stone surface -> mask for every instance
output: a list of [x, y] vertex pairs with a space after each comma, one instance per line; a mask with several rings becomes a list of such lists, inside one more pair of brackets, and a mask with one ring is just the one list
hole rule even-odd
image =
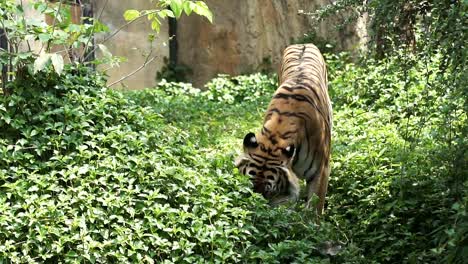
[[[160, 33], [152, 45], [147, 40], [148, 34], [153, 33], [147, 18], [142, 18], [122, 30], [113, 37], [104, 43], [113, 55], [118, 56], [126, 57], [129, 61], [121, 63], [119, 67], [110, 67], [110, 65], [101, 65], [100, 70], [106, 70], [109, 77], [109, 84], [127, 75], [140, 67], [145, 62], [146, 56], [152, 48], [153, 50], [153, 55], [158, 56], [143, 69], [134, 75], [112, 87], [116, 88], [123, 87], [127, 89], [140, 89], [148, 87], [152, 87], [156, 85], [156, 74], [164, 65], [163, 58], [169, 56], [169, 47], [165, 44], [168, 40], [168, 31], [167, 24], [163, 22]], [[126, 9], [150, 9], [154, 8], [154, 4], [147, 0], [118, 1], [116, 0], [93, 0], [95, 17], [102, 13], [99, 19], [110, 28], [110, 33], [106, 34], [100, 34], [95, 37], [95, 43], [102, 43], [104, 39], [127, 23], [122, 16]], [[35, 0], [27, 0], [28, 5], [25, 5], [26, 16], [42, 20], [48, 19], [33, 9], [30, 5]], [[45, 48], [38, 42], [30, 41], [30, 45], [33, 51], [37, 53]], [[52, 52], [64, 49], [60, 47], [53, 47]], [[70, 62], [64, 52], [60, 52], [64, 57], [66, 62]], [[97, 49], [97, 57], [101, 55]], [[47, 21], [51, 23], [50, 16]]]
[[[272, 1], [262, 0], [205, 0], [214, 14], [214, 23], [210, 24], [206, 19], [197, 16], [183, 17], [178, 23], [178, 62], [186, 65], [193, 70], [193, 74], [190, 78], [195, 86], [200, 87], [209, 80], [220, 73], [235, 75], [266, 69], [277, 69], [284, 48], [311, 30], [312, 21], [309, 16], [299, 14], [299, 10], [306, 12], [314, 11], [321, 5], [331, 1], [319, 0], [276, 0]], [[346, 18], [336, 18], [320, 23], [316, 29], [321, 37], [336, 43], [339, 49], [353, 49], [359, 46], [365, 34], [365, 24], [362, 28], [364, 32], [358, 31], [355, 23], [338, 32], [331, 30], [341, 20]]]
[[[184, 16], [179, 20], [177, 29], [178, 49], [177, 53], [178, 63], [187, 65], [194, 72], [188, 79], [197, 87], [201, 87], [212, 78], [221, 73], [235, 75], [278, 68], [283, 49], [302, 37], [314, 27], [321, 37], [337, 44], [338, 49], [357, 50], [367, 41], [366, 17], [359, 18], [357, 23], [353, 23], [338, 31], [333, 29], [347, 18], [338, 16], [314, 26], [310, 17], [299, 12], [312, 12], [322, 5], [335, 0], [205, 0], [214, 15], [214, 23], [210, 24], [207, 19], [196, 15]], [[167, 23], [163, 22], [160, 33], [152, 47], [147, 40], [148, 34], [152, 33], [148, 21], [144, 18], [126, 27], [105, 43], [113, 55], [125, 57], [129, 60], [118, 67], [108, 69], [109, 84], [132, 72], [143, 64], [148, 53], [152, 48], [157, 58], [136, 74], [114, 87], [122, 87], [130, 89], [139, 89], [154, 86], [156, 73], [164, 66], [164, 57], [169, 57], [169, 48], [166, 44], [169, 38]], [[122, 14], [128, 9], [150, 9], [155, 6], [148, 0], [119, 1], [109, 0], [94, 0], [94, 13], [96, 17], [102, 12], [100, 20], [110, 28], [111, 33], [126, 24]], [[101, 43], [109, 34], [96, 35], [96, 43]], [[38, 13], [28, 9], [26, 15], [39, 17]], [[34, 50], [39, 50], [41, 46], [33, 43]], [[99, 69], [107, 69], [110, 65], [105, 65]]]
[[[167, 24], [163, 23], [160, 33], [152, 45], [148, 40], [148, 34], [152, 33], [150, 25], [146, 18], [142, 18], [126, 27], [108, 41], [105, 44], [113, 55], [126, 57], [129, 61], [121, 63], [119, 67], [114, 67], [108, 70], [109, 78], [109, 84], [125, 76], [134, 71], [144, 64], [148, 53], [153, 50], [151, 57], [158, 56], [143, 69], [114, 87], [123, 87], [127, 89], [138, 89], [155, 86], [156, 82], [155, 78], [156, 74], [164, 65], [163, 58], [168, 56], [169, 52], [169, 47], [165, 44], [168, 40], [168, 33]], [[109, 27], [111, 33], [98, 35], [96, 37], [96, 43], [100, 43], [113, 32], [114, 32], [127, 23], [122, 16], [126, 9], [134, 9], [141, 10], [154, 8], [154, 4], [147, 0], [118, 1], [112, 0], [96, 0], [94, 8], [95, 18], [103, 10], [100, 20]], [[110, 65], [103, 65], [102, 70]]]

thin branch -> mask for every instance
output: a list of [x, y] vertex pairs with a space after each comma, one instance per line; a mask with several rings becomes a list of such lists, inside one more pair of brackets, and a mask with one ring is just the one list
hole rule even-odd
[[[27, 30], [28, 26], [26, 23], [25, 13], [23, 12], [22, 22], [25, 29], [26, 28]], [[28, 47], [28, 51], [30, 52], [32, 51], [31, 46], [29, 42], [30, 41], [25, 38], [26, 43]], [[21, 0], [20, 3], [21, 8], [24, 10], [23, 0]]]
[[144, 68], [148, 64], [152, 62], [152, 61], [158, 57], [159, 56], [153, 56], [151, 59], [150, 57], [153, 51], [153, 49], [152, 49], [146, 58], [144, 63], [139, 67], [130, 73], [125, 76], [124, 76], [116, 81], [113, 82], [106, 86], [108, 87], [108, 88], [128, 78], [132, 76]]
[[0, 19], [0, 24], [1, 22], [2, 27], [4, 30], [4, 34], [1, 35], [4, 35], [6, 39], [10, 46], [14, 45], [13, 44], [11, 41], [11, 40], [8, 34], [5, 26], [3, 22], [3, 19]]
[[[62, 6], [62, 4], [64, 0], [60, 0], [58, 8], [53, 20], [51, 36], [53, 37], [53, 35], [55, 31], [56, 21]], [[47, 45], [47, 49], [46, 47], [47, 52], [50, 52], [50, 44], [51, 40], [48, 40]], [[41, 53], [44, 47], [44, 43], [42, 43], [41, 50], [40, 48], [39, 54]]]
[[[145, 17], [149, 14], [155, 13], [161, 11], [159, 10], [156, 10], [143, 14], [133, 20], [130, 21], [120, 27], [110, 35], [105, 38], [100, 44], [103, 44], [113, 37], [126, 27], [143, 17]], [[92, 55], [90, 54], [94, 53], [98, 48], [97, 44], [92, 51], [84, 58], [84, 62], [85, 61]]]
[[[92, 31], [89, 37], [88, 38], [86, 43], [84, 47], [82, 56], [80, 57], [80, 61], [82, 62], [88, 58], [90, 56], [87, 56], [85, 57], [87, 49], [88, 49], [90, 41], [94, 36], [94, 32], [95, 28], [93, 25], [92, 30]], [[95, 19], [99, 22], [101, 18], [103, 13], [107, 5], [109, 0], [106, 0], [97, 18]], [[89, 4], [92, 5], [92, 3], [90, 0]], [[91, 53], [92, 53], [95, 51], [93, 50]], [[94, 26], [94, 22], [93, 20], [93, 24]]]

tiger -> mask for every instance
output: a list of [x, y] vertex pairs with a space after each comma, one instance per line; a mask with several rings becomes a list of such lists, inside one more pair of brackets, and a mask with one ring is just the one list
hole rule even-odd
[[312, 44], [295, 44], [288, 47], [284, 50], [279, 75], [279, 86], [273, 96], [265, 114], [261, 130], [256, 134], [251, 132], [247, 133], [243, 140], [243, 152], [234, 162], [240, 173], [250, 177], [253, 183], [253, 191], [262, 194], [273, 206], [278, 205], [291, 201], [298, 201], [300, 192], [300, 179], [305, 180], [306, 184], [306, 208], [310, 208], [314, 194], [318, 196], [319, 200], [316, 209], [319, 216], [323, 213], [330, 172], [330, 162], [332, 121], [332, 107], [328, 92], [328, 81], [326, 65], [323, 56], [317, 47]]

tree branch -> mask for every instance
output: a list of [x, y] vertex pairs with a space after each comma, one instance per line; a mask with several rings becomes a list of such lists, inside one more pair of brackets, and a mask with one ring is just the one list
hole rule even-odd
[[[133, 20], [130, 21], [120, 27], [110, 35], [105, 38], [100, 44], [103, 44], [113, 37], [121, 31], [126, 27], [143, 17], [145, 17], [149, 14], [155, 13], [161, 10], [155, 10], [151, 12], [146, 12], [146, 13], [141, 15]], [[92, 51], [84, 58], [84, 62], [85, 61], [92, 55], [90, 54], [94, 53], [98, 48], [97, 44]]]
[[113, 82], [106, 86], [108, 87], [108, 88], [128, 78], [132, 76], [144, 68], [148, 64], [158, 57], [159, 56], [154, 56], [150, 58], [151, 55], [153, 51], [153, 49], [151, 49], [150, 53], [149, 53], [144, 62], [142, 65], [130, 73], [125, 76], [124, 76], [116, 81]]
[[[52, 30], [51, 34], [52, 38], [55, 31], [55, 29], [57, 17], [59, 15], [62, 5], [62, 4], [64, 0], [60, 0], [58, 8], [56, 13], [55, 13], [52, 25]], [[50, 51], [50, 44], [51, 40], [48, 40], [47, 45], [46, 51], [49, 53]], [[41, 53], [44, 47], [44, 43], [42, 43], [41, 50], [40, 48], [39, 54]]]
[[[91, 40], [94, 36], [94, 31], [95, 29], [93, 25], [92, 31], [84, 47], [82, 56], [80, 57], [80, 61], [83, 62], [89, 57], [89, 54], [91, 54], [96, 50], [93, 50], [89, 53], [87, 54], [86, 52], [89, 46], [89, 44]], [[107, 5], [109, 0], [106, 0], [97, 18], [95, 19], [99, 22], [101, 18], [103, 13]], [[89, 4], [92, 5], [92, 3], [90, 0]], [[93, 23], [94, 25], [94, 20]], [[85, 56], [86, 54], [86, 58]]]

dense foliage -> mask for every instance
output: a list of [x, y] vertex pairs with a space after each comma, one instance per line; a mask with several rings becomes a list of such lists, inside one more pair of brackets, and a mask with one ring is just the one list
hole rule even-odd
[[[466, 246], [468, 230], [466, 215], [467, 200], [466, 195], [468, 172], [467, 144], [468, 126], [466, 119], [468, 108], [468, 92], [467, 85], [468, 59], [466, 45], [468, 41], [468, 2], [461, 0], [448, 1], [426, 0], [395, 1], [391, 0], [360, 1], [356, 0], [338, 0], [311, 14], [319, 20], [343, 14], [351, 20], [361, 15], [368, 15], [370, 23], [366, 59], [361, 65], [371, 65], [364, 67], [344, 66], [344, 70], [337, 71], [335, 76], [345, 85], [338, 86], [345, 91], [337, 93], [333, 101], [373, 112], [387, 110], [394, 111], [388, 121], [397, 125], [397, 130], [404, 143], [393, 149], [400, 168], [395, 173], [401, 177], [392, 182], [396, 188], [391, 197], [398, 196], [403, 203], [398, 202], [386, 211], [393, 217], [391, 229], [402, 234], [382, 237], [382, 251], [372, 253], [378, 256], [388, 254], [386, 249], [399, 250], [413, 262], [460, 262], [467, 258], [468, 250]], [[408, 256], [406, 249], [409, 243], [422, 246]], [[405, 223], [413, 225], [416, 233], [399, 228]], [[388, 246], [390, 241], [400, 241], [400, 247], [392, 249]], [[439, 244], [429, 252], [423, 250], [424, 246]], [[370, 240], [369, 247], [374, 251], [378, 242]], [[382, 222], [374, 227], [381, 229], [387, 225]], [[403, 190], [401, 186], [412, 186], [411, 190]], [[383, 211], [379, 210], [375, 215], [380, 217]], [[427, 233], [431, 233], [431, 240], [427, 240]], [[398, 243], [391, 243], [393, 248]], [[442, 261], [438, 256], [443, 255]]]
[[[328, 56], [334, 112], [333, 169], [330, 184], [326, 215], [319, 227], [312, 213], [298, 205], [275, 208], [268, 207], [264, 199], [250, 191], [250, 181], [236, 172], [233, 161], [246, 131], [255, 131], [260, 126], [263, 112], [276, 85], [276, 79], [261, 74], [235, 77], [222, 76], [211, 81], [203, 93], [187, 84], [163, 83], [155, 89], [125, 93], [104, 89], [104, 79], [85, 69], [65, 68], [61, 77], [50, 68], [43, 74], [16, 80], [11, 96], [0, 98], [0, 262], [135, 262], [196, 263], [209, 262], [332, 263], [461, 263], [466, 258], [467, 216], [466, 211], [468, 186], [463, 174], [465, 164], [455, 167], [446, 141], [434, 141], [446, 132], [439, 129], [446, 118], [433, 112], [453, 98], [435, 95], [431, 105], [419, 103], [427, 96], [425, 70], [437, 67], [438, 60], [431, 61], [429, 68], [424, 64], [404, 72], [399, 71], [397, 58], [381, 62], [368, 61], [363, 65], [349, 63], [345, 56]], [[453, 115], [452, 140], [466, 122], [466, 112]], [[457, 172], [459, 181], [447, 176]], [[466, 146], [466, 141], [455, 141], [451, 143]], [[459, 98], [452, 103], [459, 104], [464, 100]], [[409, 82], [404, 76], [412, 76]]]
[[[277, 84], [275, 77], [259, 74], [235, 77], [221, 76], [208, 83], [205, 91], [194, 89], [190, 84], [161, 82], [155, 89], [132, 92], [121, 92], [105, 89], [105, 78], [85, 67], [65, 65], [58, 54], [49, 52], [52, 44], [65, 45], [68, 53], [80, 45], [89, 45], [89, 35], [108, 30], [100, 23], [79, 25], [70, 24], [70, 12], [57, 6], [51, 7], [40, 1], [34, 6], [39, 12], [55, 16], [56, 24], [37, 23], [24, 17], [23, 6], [15, 1], [2, 1], [0, 12], [11, 50], [0, 53], [0, 62], [11, 65], [9, 75], [2, 80], [2, 94], [0, 98], [0, 263], [37, 262], [63, 262], [234, 263], [461, 263], [468, 258], [467, 138], [466, 41], [466, 1], [398, 1], [380, 0], [363, 2], [346, 0], [324, 9], [321, 16], [354, 7], [371, 13], [375, 57], [352, 63], [346, 55], [326, 55], [330, 70], [330, 92], [334, 106], [333, 160], [326, 214], [318, 226], [315, 215], [299, 204], [270, 209], [262, 197], [252, 193], [249, 180], [236, 171], [232, 163], [245, 132], [259, 129], [264, 111]], [[161, 1], [174, 11], [126, 11], [125, 18], [130, 21], [146, 15], [153, 20], [152, 29], [159, 29], [159, 19], [193, 11], [211, 19], [211, 14], [201, 1]], [[19, 50], [26, 36], [43, 42], [44, 53]], [[115, 62], [109, 54], [102, 62]]]
[[[42, 262], [46, 260], [54, 262], [115, 262], [179, 262], [192, 263], [207, 260], [230, 262], [251, 259], [273, 258], [279, 251], [268, 249], [270, 245], [289, 252], [282, 259], [309, 256], [292, 250], [299, 243], [311, 246], [328, 237], [326, 232], [320, 233], [312, 218], [303, 221], [305, 214], [285, 209], [271, 212], [261, 199], [249, 192], [249, 180], [234, 173], [232, 162], [238, 136], [250, 123], [246, 121], [239, 122], [239, 112], [248, 118], [246, 110], [251, 109], [250, 121], [257, 120], [259, 101], [225, 107], [225, 99], [219, 100], [217, 95], [194, 97], [189, 94], [174, 95], [167, 91], [151, 90], [130, 95], [104, 89], [102, 80], [86, 70], [65, 69], [66, 74], [61, 78], [51, 70], [46, 74], [15, 83], [15, 88], [9, 97], [1, 97], [0, 108], [0, 189], [0, 262]], [[239, 77], [240, 87], [257, 82], [259, 89], [275, 89], [268, 78], [255, 76], [250, 78]], [[259, 255], [260, 249], [272, 253]], [[319, 260], [321, 253], [311, 251]], [[296, 241], [295, 236], [309, 239]]]
[[[413, 62], [411, 67], [402, 69], [401, 57], [393, 57], [383, 61], [368, 60], [360, 66], [352, 63], [343, 64], [343, 58], [329, 56], [332, 68], [332, 97], [335, 103], [337, 126], [335, 132], [334, 172], [338, 173], [335, 184], [332, 180], [330, 203], [340, 205], [335, 209], [331, 208], [330, 216], [340, 223], [348, 223], [351, 236], [358, 240], [365, 253], [379, 262], [393, 263], [403, 261], [413, 263], [462, 263], [467, 257], [468, 218], [466, 213], [468, 180], [466, 151], [467, 115], [462, 109], [467, 97], [457, 97], [449, 92], [440, 93], [450, 76], [441, 79], [436, 69], [441, 65], [440, 56], [428, 61]], [[347, 125], [338, 125], [343, 120]], [[337, 189], [344, 191], [335, 193]]]

